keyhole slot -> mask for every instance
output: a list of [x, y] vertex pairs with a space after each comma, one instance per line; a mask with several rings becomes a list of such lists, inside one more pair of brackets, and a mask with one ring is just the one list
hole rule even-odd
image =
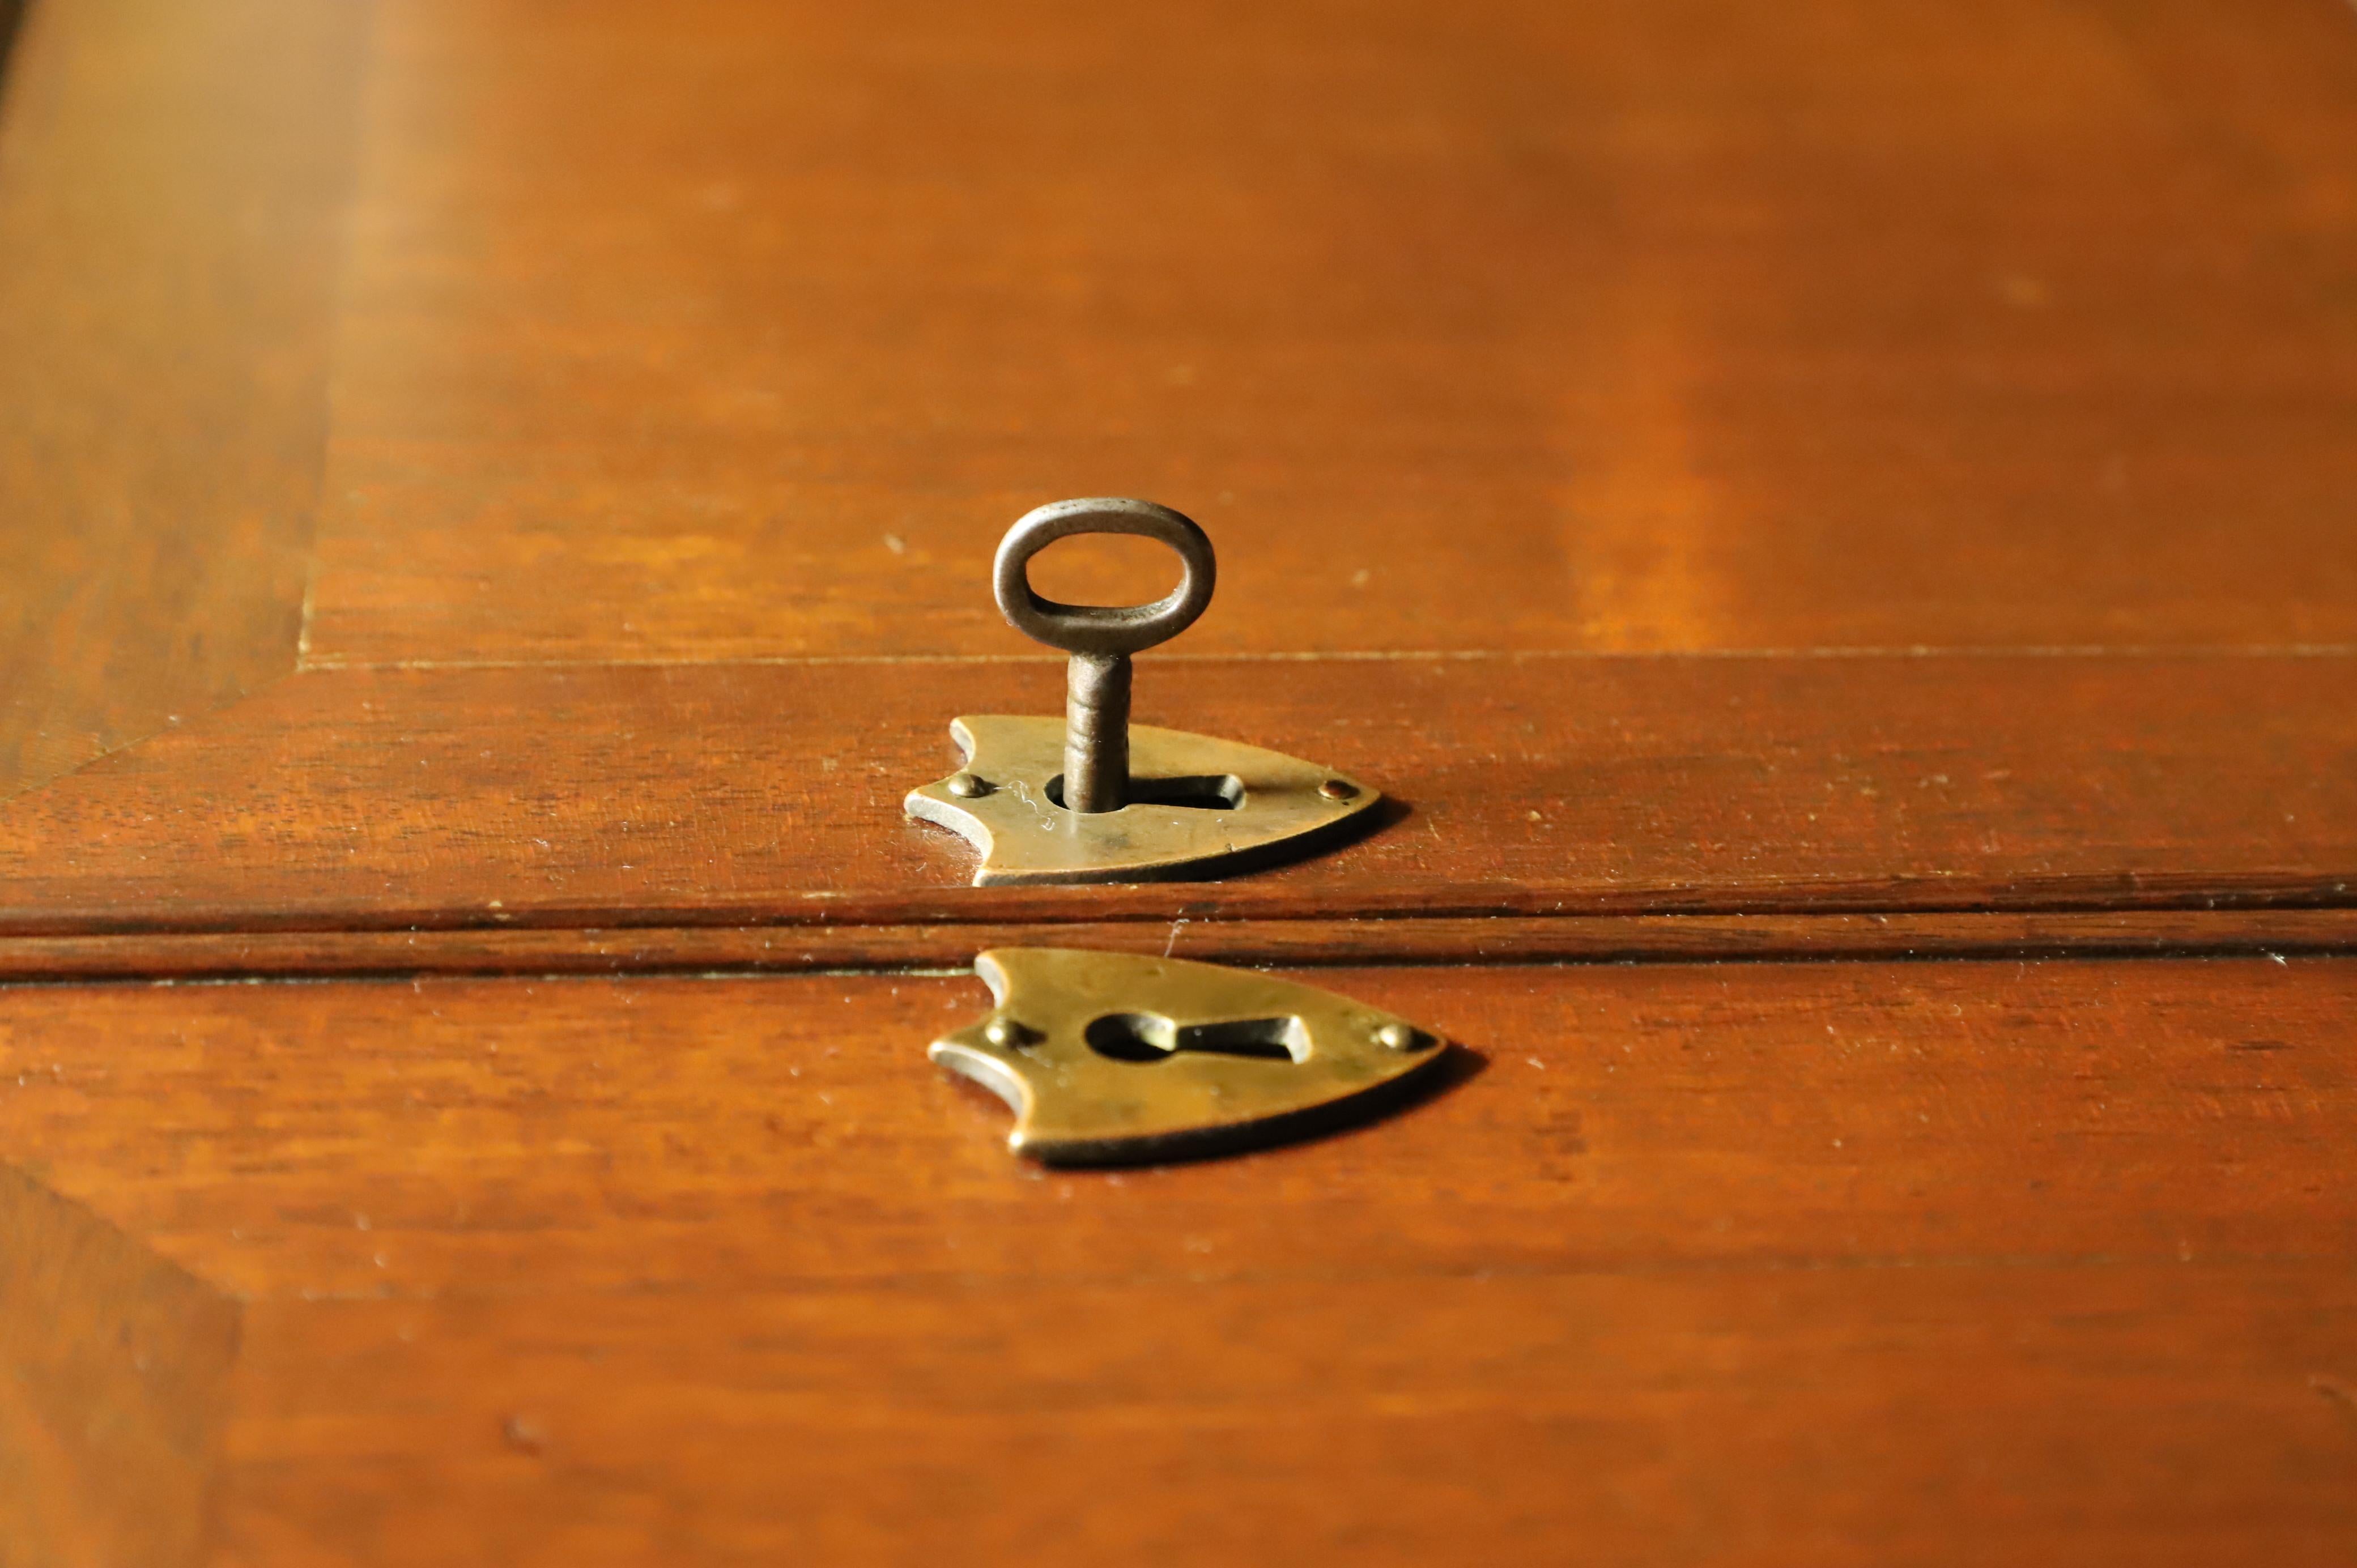
[[1308, 1059], [1309, 1045], [1307, 1028], [1298, 1017], [1286, 1015], [1178, 1026], [1168, 1017], [1150, 1014], [1108, 1014], [1089, 1023], [1082, 1036], [1090, 1049], [1111, 1059], [1136, 1063], [1162, 1062], [1185, 1050], [1224, 1056], [1297, 1062]]
[[[1125, 803], [1212, 811], [1231, 811], [1241, 807], [1245, 794], [1242, 780], [1233, 775], [1130, 778]], [[1050, 801], [1059, 808], [1069, 809], [1064, 791], [1064, 775], [1059, 772], [1044, 787]]]

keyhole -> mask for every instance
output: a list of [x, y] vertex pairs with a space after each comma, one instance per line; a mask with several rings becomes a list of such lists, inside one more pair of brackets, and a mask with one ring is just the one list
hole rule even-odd
[[[1229, 811], [1240, 808], [1245, 793], [1242, 780], [1232, 774], [1160, 778], [1131, 777], [1127, 797], [1128, 804], [1174, 807], [1194, 810]], [[1063, 773], [1057, 773], [1044, 787], [1053, 805], [1066, 807]]]
[[1109, 1014], [1093, 1020], [1083, 1032], [1088, 1047], [1111, 1059], [1137, 1063], [1163, 1062], [1180, 1051], [1298, 1062], [1307, 1059], [1309, 1048], [1308, 1030], [1298, 1017], [1288, 1015], [1178, 1026], [1168, 1017], [1148, 1014]]

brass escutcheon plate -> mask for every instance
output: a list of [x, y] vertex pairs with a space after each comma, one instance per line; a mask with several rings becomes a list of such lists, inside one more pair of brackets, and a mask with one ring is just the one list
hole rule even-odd
[[960, 771], [909, 792], [903, 804], [909, 816], [955, 830], [983, 853], [974, 881], [977, 886], [1165, 880], [1211, 876], [1307, 850], [1339, 833], [1382, 799], [1378, 792], [1351, 777], [1280, 753], [1186, 732], [1135, 725], [1129, 729], [1130, 803], [1116, 811], [1083, 814], [1066, 810], [1059, 798], [1066, 728], [1064, 719], [1046, 716], [975, 715], [954, 718], [950, 732], [967, 759]]
[[1072, 949], [1003, 948], [981, 952], [974, 965], [998, 1004], [992, 1015], [931, 1043], [931, 1060], [996, 1092], [1016, 1113], [1009, 1148], [1053, 1165], [1125, 1163], [1202, 1155], [1297, 1135], [1379, 1105], [1384, 1091], [1402, 1088], [1448, 1055], [1441, 1039], [1402, 1018], [1325, 990], [1255, 972], [1174, 959]]

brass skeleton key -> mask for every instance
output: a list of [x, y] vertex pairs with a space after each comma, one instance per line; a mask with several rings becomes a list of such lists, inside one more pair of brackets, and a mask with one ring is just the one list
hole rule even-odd
[[[1191, 626], [1208, 606], [1215, 587], [1216, 564], [1211, 542], [1197, 524], [1180, 513], [1148, 500], [1096, 498], [1051, 503], [1024, 515], [1004, 537], [995, 558], [993, 581], [996, 602], [1009, 624], [1042, 643], [1069, 653], [1062, 804], [1076, 813], [1116, 811], [1129, 803], [1129, 727], [1133, 655], [1168, 640]], [[1134, 534], [1167, 542], [1180, 557], [1184, 575], [1168, 596], [1149, 605], [1118, 607], [1072, 606], [1044, 599], [1031, 589], [1027, 574], [1031, 558], [1057, 540], [1085, 533]]]
[[[1041, 506], [1015, 522], [998, 547], [994, 570], [995, 597], [1011, 626], [1070, 655], [1064, 718], [962, 714], [950, 727], [966, 759], [961, 770], [906, 796], [908, 815], [951, 828], [983, 851], [976, 885], [1136, 881], [1213, 876], [1306, 850], [1362, 820], [1380, 795], [1350, 776], [1275, 752], [1209, 736], [1131, 724], [1132, 657], [1184, 631], [1209, 606], [1215, 582], [1213, 548], [1200, 527], [1178, 511], [1145, 500], [1092, 498]], [[1178, 587], [1157, 602], [1130, 607], [1071, 606], [1042, 598], [1028, 585], [1031, 558], [1056, 540], [1096, 532], [1159, 539], [1180, 555], [1184, 570]]]

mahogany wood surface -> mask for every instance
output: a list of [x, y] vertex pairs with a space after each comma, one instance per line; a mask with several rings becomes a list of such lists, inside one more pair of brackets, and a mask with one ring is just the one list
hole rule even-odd
[[15, 5], [0, 5], [0, 776], [1, 798], [231, 702], [295, 669], [323, 445], [330, 283], [349, 171], [361, 19], [356, 6], [263, 0], [42, 1], [6, 48]]
[[1041, 1173], [1006, 1155], [1004, 1110], [927, 1065], [921, 1044], [987, 1005], [971, 975], [15, 988], [5, 997], [0, 1139], [46, 1186], [242, 1305], [242, 1347], [227, 1388], [182, 1390], [187, 1422], [217, 1403], [223, 1560], [242, 1563], [899, 1561], [1563, 1561], [1867, 1562], [2336, 1562], [2357, 1529], [2348, 1471], [2357, 1436], [2357, 1198], [2343, 1177], [2357, 1096], [2345, 1036], [2357, 965], [2341, 959], [1321, 970], [1306, 976], [1444, 1031], [1463, 1064], [1436, 1093], [1377, 1125], [1247, 1157], [1126, 1173]]
[[2268, 903], [2348, 908], [2357, 879], [2357, 661], [2337, 657], [1675, 659], [1150, 661], [1140, 676], [1140, 715], [1326, 760], [1402, 798], [1387, 822], [1361, 841], [1284, 869], [1218, 882], [1107, 887], [974, 888], [964, 841], [902, 816], [902, 792], [952, 768], [947, 714], [1056, 710], [1056, 667], [971, 662], [310, 673], [274, 688], [214, 724], [190, 725], [0, 811], [0, 916], [11, 934], [464, 926], [1138, 918], [2096, 908]]
[[[1088, 6], [1072, 0], [34, 0], [0, 95], [0, 1568], [535, 1563], [2346, 1563], [2357, 1542], [2357, 15], [2337, 0], [1853, 0]], [[1393, 797], [1365, 837], [1297, 865], [1210, 885], [979, 890], [961, 841], [901, 819], [901, 792], [948, 770], [953, 714], [1056, 711], [1059, 670], [996, 620], [985, 573], [998, 532], [1039, 500], [1144, 493], [1199, 515], [1222, 549], [1222, 596], [1185, 642], [1140, 661], [1138, 717], [1328, 759]], [[1004, 1151], [1005, 1110], [929, 1067], [925, 1041], [984, 1009], [973, 950], [1026, 940], [1287, 965], [1457, 1041], [1452, 1072], [1387, 1121], [1254, 1156], [1121, 1173], [1042, 1174]], [[1141, 598], [1168, 569], [1151, 554], [1067, 544], [1039, 563], [1062, 597]]]
[[[659, 1295], [595, 1297], [562, 1313], [539, 1301], [257, 1307], [225, 1514], [231, 1561], [619, 1563], [664, 1562], [1095, 1563], [1601, 1563], [2309, 1564], [2346, 1562], [2352, 1383], [2309, 1368], [2345, 1362], [2354, 1292], [2346, 1264], [2220, 1269], [2165, 1262], [2100, 1269], [1717, 1270], [1205, 1285], [1062, 1283], [1026, 1292], [747, 1292], [687, 1309]], [[436, 1356], [457, 1341], [504, 1371], [496, 1379]]]
[[319, 662], [687, 660], [1020, 650], [980, 588], [991, 545], [1022, 510], [1064, 495], [1142, 494], [1200, 516], [1223, 551], [1220, 599], [1186, 644], [1201, 651], [2357, 643], [2357, 313], [2346, 259], [2357, 242], [2357, 54], [2345, 0], [1804, 0], [1762, 8], [1701, 0], [1182, 4], [585, 0], [401, 0], [379, 5], [309, 650]]
[[[1443, 30], [1411, 7], [1338, 22], [1315, 7], [1122, 20], [1045, 4], [845, 17], [720, 0], [674, 9], [398, 1], [373, 13], [347, 268], [317, 243], [249, 245], [222, 274], [296, 333], [335, 300], [328, 482], [296, 679], [118, 754], [0, 812], [0, 918], [12, 933], [832, 921], [2027, 908], [2347, 900], [2351, 655], [2329, 644], [2357, 534], [2322, 497], [2345, 454], [2346, 315], [2313, 268], [2348, 217], [2346, 15], [2320, 4], [1998, 6], [1981, 16], [1818, 1], [1760, 29], [1704, 6], [1492, 8]], [[991, 616], [980, 570], [996, 528], [1032, 494], [995, 465], [1019, 456], [1072, 488], [1157, 488], [1141, 443], [1184, 456], [1218, 432], [1067, 379], [1155, 342], [1146, 298], [1175, 330], [1226, 333], [1269, 407], [1204, 400], [1306, 496], [1359, 472], [1389, 513], [1308, 510], [1231, 531], [1229, 591], [1188, 646], [1148, 668], [1142, 715], [1334, 759], [1404, 803], [1365, 843], [1286, 872], [1207, 887], [985, 896], [965, 886], [964, 846], [898, 818], [900, 790], [947, 766], [942, 726], [960, 709], [1053, 709], [1055, 677]], [[331, 113], [303, 138], [207, 98], [138, 120], [77, 82], [237, 58], [255, 17], [296, 17], [272, 59], [332, 103], [342, 38], [310, 0], [264, 0], [157, 24], [58, 0], [28, 39], [5, 136], [27, 170], [131, 205], [141, 184], [44, 142], [43, 89], [147, 160], [193, 156], [309, 215], [334, 188]], [[122, 560], [166, 562], [171, 595], [138, 623], [177, 647], [242, 659], [206, 607], [214, 585], [286, 609], [286, 551], [188, 534], [187, 518], [237, 495], [184, 472], [160, 503], [127, 509]], [[1577, 585], [1635, 579], [1564, 542], [1598, 526], [1778, 606], [1608, 636], [1567, 610]], [[2072, 252], [2092, 283], [2010, 338], [1922, 293], [1969, 256], [1967, 215]], [[1760, 460], [1710, 482], [1743, 503], [1698, 533], [1651, 509], [1702, 482], [1679, 467], [1555, 517], [1538, 503], [1682, 422], [1676, 462]], [[2076, 489], [2005, 468], [2039, 440], [2141, 434], [2174, 478], [2104, 514]], [[1687, 350], [1620, 355], [1530, 328], [1554, 300], [1629, 316], [1595, 268], [1646, 279]], [[187, 671], [80, 624], [44, 622], [43, 671], [105, 670], [102, 694], [148, 703]], [[70, 542], [39, 583], [103, 589], [68, 509], [13, 538]], [[38, 304], [110, 308], [124, 280], [19, 268]], [[1532, 392], [1595, 452], [1540, 449], [1498, 389]], [[1159, 61], [1135, 120], [1101, 112], [1109, 63]], [[1996, 645], [1975, 658], [1795, 656], [1876, 642]], [[1318, 574], [1360, 542], [1401, 586], [1331, 585]], [[251, 461], [288, 499], [268, 538], [299, 533], [304, 466]], [[304, 336], [269, 360], [298, 413], [318, 356]], [[1704, 367], [1774, 395], [1686, 397], [1663, 379]], [[1061, 346], [1054, 374], [988, 351], [1004, 331]], [[113, 485], [138, 476], [120, 438], [75, 458]], [[308, 159], [292, 173], [240, 154], [260, 127]], [[1904, 486], [1962, 510], [1937, 528], [1888, 502]], [[303, 419], [241, 407], [242, 427], [302, 445]], [[188, 360], [194, 325], [162, 321], [134, 340]], [[968, 519], [934, 551], [908, 520], [936, 507]], [[1743, 659], [1596, 659], [1596, 650], [1739, 650]], [[770, 465], [867, 464], [777, 489]], [[1578, 380], [1616, 365], [1643, 386], [1599, 400]], [[1373, 212], [1404, 224], [1394, 248], [1365, 242]], [[1822, 426], [1814, 445], [1770, 424], [1802, 412]], [[2217, 423], [2261, 415], [2280, 449]], [[2112, 649], [2025, 655], [2025, 639]], [[1439, 482], [1512, 490], [1451, 501]], [[993, 202], [1027, 222], [968, 222]]]
[[199, 1561], [210, 1546], [208, 1503], [217, 1482], [228, 1373], [238, 1347], [238, 1305], [123, 1231], [12, 1169], [0, 1165], [0, 1563], [46, 1568], [92, 1568]]

